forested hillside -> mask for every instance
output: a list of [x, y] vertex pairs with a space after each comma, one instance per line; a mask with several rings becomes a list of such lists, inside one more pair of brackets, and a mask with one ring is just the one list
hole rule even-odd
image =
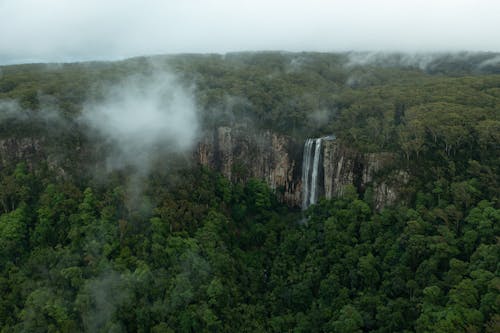
[[[129, 59], [125, 61], [44, 65], [31, 64], [0, 67], [0, 332], [489, 332], [500, 332], [500, 201], [500, 63], [496, 54], [393, 55], [264, 52], [217, 55], [184, 55]], [[335, 134], [336, 140], [362, 153], [383, 152], [394, 156], [393, 170], [405, 175], [399, 202], [380, 211], [374, 208], [371, 189], [361, 192], [350, 186], [341, 197], [321, 201], [304, 211], [284, 206], [261, 178], [233, 183], [216, 172], [195, 164], [191, 150], [199, 134], [219, 126], [243, 126], [249, 131], [265, 129], [303, 142], [307, 138]], [[183, 127], [142, 127], [119, 120], [127, 115], [132, 105], [140, 116], [142, 103], [127, 103], [127, 95], [109, 87], [126, 87], [134, 96], [149, 97], [151, 89], [159, 89], [157, 101], [196, 110], [196, 126], [189, 126], [193, 136], [182, 136]], [[157, 73], [166, 73], [178, 90], [163, 91]], [[116, 110], [102, 118], [87, 120], [108, 106]], [[159, 134], [171, 129], [177, 136], [158, 141]], [[140, 77], [140, 84], [130, 89], [128, 79]], [[134, 131], [121, 131], [122, 124]], [[111, 105], [110, 96], [120, 101]]]

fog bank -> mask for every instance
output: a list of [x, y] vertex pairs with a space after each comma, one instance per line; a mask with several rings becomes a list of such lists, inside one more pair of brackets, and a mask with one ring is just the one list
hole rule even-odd
[[89, 102], [85, 106], [79, 120], [91, 130], [88, 134], [105, 143], [109, 150], [106, 164], [108, 171], [119, 169], [132, 165], [139, 173], [146, 174], [149, 170], [151, 162], [161, 154], [172, 153], [188, 152], [195, 142], [198, 129], [198, 121], [196, 105], [190, 88], [182, 85], [170, 73], [158, 72], [152, 76], [133, 76], [105, 89], [104, 98]]

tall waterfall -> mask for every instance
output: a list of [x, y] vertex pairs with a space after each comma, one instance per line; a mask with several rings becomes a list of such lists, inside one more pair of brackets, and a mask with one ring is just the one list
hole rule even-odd
[[305, 143], [304, 148], [302, 170], [302, 209], [305, 209], [311, 205], [316, 203], [318, 198], [318, 187], [320, 162], [321, 152], [322, 138], [318, 138], [314, 139], [307, 139]]

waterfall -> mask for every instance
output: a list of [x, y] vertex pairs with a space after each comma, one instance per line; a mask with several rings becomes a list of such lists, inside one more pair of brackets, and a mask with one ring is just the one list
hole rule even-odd
[[303, 158], [302, 169], [302, 208], [305, 209], [308, 207], [309, 195], [309, 184], [310, 164], [312, 148], [312, 145], [314, 141], [313, 139], [307, 139], [304, 146]]
[[302, 168], [302, 210], [317, 202], [318, 194], [318, 187], [320, 162], [321, 152], [322, 138], [317, 138], [315, 139], [307, 139], [304, 145], [303, 161]]
[[315, 152], [314, 156], [312, 173], [311, 178], [311, 187], [309, 204], [315, 204], [317, 200], [318, 194], [317, 192], [318, 184], [319, 165], [321, 150], [321, 145], [322, 141], [321, 138], [319, 138], [315, 140]]

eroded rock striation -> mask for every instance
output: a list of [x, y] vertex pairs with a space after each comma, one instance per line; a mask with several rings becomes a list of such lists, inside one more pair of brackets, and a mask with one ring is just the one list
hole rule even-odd
[[244, 128], [220, 127], [206, 134], [199, 144], [196, 154], [196, 158], [199, 163], [218, 171], [233, 182], [245, 181], [251, 178], [258, 178], [264, 180], [276, 193], [279, 199], [291, 206], [300, 206], [301, 201], [300, 176], [301, 147], [288, 137], [267, 131], [250, 131]]

